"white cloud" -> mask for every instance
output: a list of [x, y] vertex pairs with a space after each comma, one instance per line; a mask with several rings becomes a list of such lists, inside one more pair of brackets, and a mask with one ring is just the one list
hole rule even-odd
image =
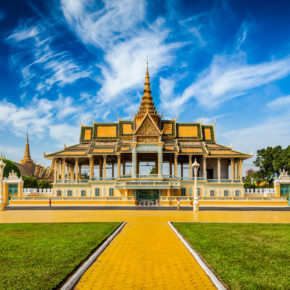
[[167, 104], [166, 101], [163, 105], [166, 107], [174, 107], [177, 111], [181, 109], [183, 105], [191, 99], [194, 98], [202, 105], [210, 108], [215, 107], [229, 100], [248, 93], [253, 90], [276, 80], [284, 78], [290, 74], [290, 56], [283, 59], [252, 65], [246, 64], [239, 59], [237, 60], [232, 58], [221, 56], [215, 56], [212, 63], [209, 68], [200, 73], [195, 82], [186, 88], [182, 94], [175, 99], [174, 103]]
[[266, 106], [271, 109], [276, 109], [285, 108], [285, 106], [290, 106], [290, 95], [286, 96], [280, 97], [272, 101], [267, 103]]
[[34, 39], [38, 40], [39, 31], [38, 27], [34, 26], [30, 27], [20, 27], [15, 30], [8, 38], [8, 40], [18, 42], [20, 42], [31, 38]]
[[175, 84], [175, 80], [171, 79], [168, 79], [160, 77], [159, 82], [160, 95], [162, 99], [168, 101], [172, 101], [173, 98], [174, 100], [174, 92]]
[[[37, 135], [40, 139], [48, 136], [60, 142], [67, 142], [69, 143], [78, 141], [79, 131], [79, 126], [77, 123], [77, 118], [81, 116], [82, 107], [75, 104], [73, 100], [69, 97], [65, 98], [60, 95], [56, 101], [50, 101], [44, 98], [39, 100], [35, 97], [32, 102], [23, 107], [15, 105], [16, 104], [4, 100], [0, 102], [0, 128], [4, 129], [9, 128], [15, 135], [22, 136], [29, 130], [30, 134]], [[70, 124], [66, 123], [68, 119], [70, 119]]]
[[145, 74], [146, 57], [149, 56], [150, 72], [152, 76], [162, 68], [171, 64], [173, 57], [173, 50], [183, 44], [177, 43], [166, 43], [170, 30], [164, 29], [164, 19], [157, 19], [154, 23], [150, 24], [144, 22], [145, 12], [145, 1], [140, 1], [128, 0], [120, 1], [112, 0], [104, 2], [104, 6], [100, 7], [91, 1], [85, 0], [77, 2], [72, 0], [68, 1], [62, 0], [61, 7], [65, 18], [69, 26], [86, 46], [103, 49], [105, 63], [100, 65], [102, 76], [95, 79], [103, 85], [97, 95], [101, 101], [106, 103], [117, 97], [122, 98], [122, 94], [132, 89], [141, 88]]
[[[113, 0], [105, 1], [101, 4], [100, 2], [96, 6], [94, 1], [84, 0], [79, 1], [71, 0], [61, 0], [61, 6], [65, 19], [73, 30], [84, 43], [100, 47], [104, 49], [109, 47], [121, 39], [127, 38], [134, 34], [134, 30], [137, 29], [138, 23], [144, 19], [145, 9], [145, 1], [141, 0], [137, 1], [133, 0]], [[99, 7], [103, 4], [103, 8]]]
[[125, 42], [118, 44], [108, 52], [105, 56], [106, 65], [101, 66], [103, 76], [102, 87], [98, 95], [107, 102], [129, 89], [141, 88], [144, 82], [146, 67], [146, 57], [149, 56], [149, 68], [151, 79], [163, 67], [170, 65], [173, 59], [172, 50], [178, 47], [180, 44], [165, 44], [165, 40], [168, 34], [168, 31], [161, 31], [159, 27], [155, 27], [153, 31], [144, 31], [137, 36]]
[[52, 44], [54, 41], [56, 36], [55, 34], [51, 34], [48, 28], [39, 23], [32, 25], [18, 26], [6, 40], [18, 51], [11, 58], [13, 64], [19, 68], [23, 80], [20, 86], [25, 87], [30, 85], [34, 86], [36, 91], [42, 93], [48, 91], [54, 86], [64, 86], [68, 84], [71, 84], [80, 79], [90, 77], [91, 73], [90, 69], [84, 67], [76, 62], [67, 51], [59, 52], [52, 48]]
[[50, 136], [56, 140], [57, 140], [59, 145], [64, 145], [64, 144], [68, 145], [69, 144], [71, 145], [77, 143], [80, 134], [80, 130], [79, 126], [74, 126], [66, 124], [57, 124], [50, 126], [49, 131]]

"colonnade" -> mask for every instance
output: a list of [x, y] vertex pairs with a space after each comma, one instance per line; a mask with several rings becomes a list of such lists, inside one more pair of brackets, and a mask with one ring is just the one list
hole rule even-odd
[[[80, 158], [75, 157], [73, 162], [69, 159], [63, 158], [53, 159], [54, 178], [54, 182], [60, 179], [64, 181], [67, 179], [75, 181], [81, 179], [82, 165], [85, 162], [80, 163]], [[169, 160], [169, 175], [171, 176], [178, 177], [178, 164], [180, 164], [180, 177], [184, 179], [184, 164], [188, 164], [188, 177], [189, 179], [193, 178], [193, 172], [192, 167], [193, 159], [193, 155], [188, 155], [188, 163], [182, 162], [178, 163], [178, 158], [180, 155], [174, 153], [174, 158]], [[222, 158], [210, 158], [203, 156], [199, 161], [201, 164], [199, 177], [207, 179], [207, 169], [212, 168], [212, 164], [209, 168], [207, 159], [216, 160], [216, 165], [215, 169], [218, 183], [222, 181], [221, 167], [222, 168], [221, 162]], [[236, 180], [242, 181], [242, 172], [243, 168], [242, 159], [231, 158], [229, 162], [230, 166], [230, 179], [233, 183]], [[115, 164], [117, 163], [117, 172], [116, 177], [118, 178], [126, 175], [126, 160], [121, 158], [121, 154], [115, 155], [118, 162], [111, 161], [112, 167], [112, 177], [115, 178]], [[99, 177], [105, 179], [107, 178], [107, 173], [108, 155], [98, 155], [99, 163]], [[139, 161], [136, 152], [133, 151], [132, 156], [132, 178], [138, 177], [139, 171]], [[163, 154], [160, 153], [155, 163], [156, 172], [160, 178], [163, 176]], [[89, 168], [89, 179], [95, 179], [94, 169], [96, 164], [95, 161], [94, 156], [89, 156], [86, 165], [88, 164]]]

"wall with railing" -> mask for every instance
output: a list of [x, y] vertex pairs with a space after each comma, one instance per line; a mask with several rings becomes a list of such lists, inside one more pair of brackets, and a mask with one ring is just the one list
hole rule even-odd
[[252, 194], [258, 195], [267, 194], [275, 194], [276, 192], [274, 188], [254, 188], [256, 189], [250, 188], [252, 189], [245, 189], [245, 194], [251, 195]]
[[53, 189], [47, 188], [23, 188], [22, 190], [22, 194], [26, 195], [33, 194], [37, 194], [52, 195], [53, 193]]

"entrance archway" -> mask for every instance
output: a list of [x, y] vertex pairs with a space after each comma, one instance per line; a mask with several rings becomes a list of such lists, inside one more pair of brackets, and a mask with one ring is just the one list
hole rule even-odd
[[136, 200], [137, 200], [139, 205], [152, 204], [156, 204], [159, 199], [160, 195], [160, 190], [152, 189], [138, 189], [136, 192]]

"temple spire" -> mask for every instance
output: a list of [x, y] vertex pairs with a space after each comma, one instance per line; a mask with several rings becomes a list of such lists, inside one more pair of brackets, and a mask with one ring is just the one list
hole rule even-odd
[[27, 131], [26, 139], [26, 143], [24, 156], [20, 163], [23, 164], [27, 163], [28, 162], [33, 162], [31, 158], [30, 152], [29, 139], [28, 133]]
[[149, 113], [151, 117], [155, 120], [156, 124], [158, 124], [160, 120], [160, 115], [159, 117], [158, 113], [155, 108], [152, 95], [151, 96], [150, 80], [148, 64], [148, 58], [147, 56], [146, 68], [145, 81], [144, 86], [143, 95], [140, 107], [135, 117], [136, 124], [138, 125], [143, 118], [146, 113]]

